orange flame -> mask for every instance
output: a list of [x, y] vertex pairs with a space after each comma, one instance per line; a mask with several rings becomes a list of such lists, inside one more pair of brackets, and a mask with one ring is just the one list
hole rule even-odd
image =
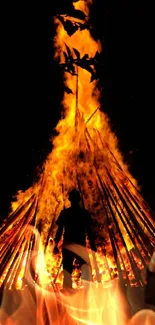
[[[36, 324], [41, 325], [78, 325], [82, 324], [91, 325], [154, 325], [155, 313], [150, 310], [142, 310], [138, 312], [132, 317], [131, 309], [123, 292], [120, 288], [118, 279], [111, 281], [106, 284], [96, 284], [92, 282], [88, 282], [84, 281], [84, 286], [81, 290], [63, 293], [54, 291], [48, 280], [42, 287], [33, 279], [32, 274], [36, 267], [37, 260], [33, 258], [33, 255], [38, 253], [40, 238], [35, 229], [36, 241], [33, 254], [28, 259], [27, 267], [24, 278], [24, 286], [22, 290], [17, 290], [13, 287], [12, 290], [4, 290], [2, 300], [0, 311], [0, 324], [15, 325], [32, 325]], [[46, 267], [45, 257], [43, 253], [41, 257], [41, 262], [44, 267], [39, 267], [38, 272], [38, 278], [40, 279], [45, 275]], [[136, 305], [136, 296], [134, 292], [134, 304]], [[138, 295], [137, 302], [139, 299]]]
[[[68, 191], [74, 187], [78, 187], [78, 181], [80, 181], [85, 206], [91, 213], [94, 219], [102, 220], [103, 226], [98, 232], [106, 241], [106, 252], [105, 254], [100, 246], [96, 255], [101, 277], [103, 283], [115, 278], [118, 274], [117, 263], [112, 252], [111, 243], [107, 232], [115, 229], [114, 221], [107, 225], [106, 221], [103, 217], [104, 209], [100, 193], [102, 184], [99, 183], [99, 177], [104, 180], [105, 187], [113, 191], [110, 181], [107, 175], [107, 167], [116, 181], [119, 185], [124, 201], [129, 194], [123, 192], [124, 183], [130, 194], [138, 200], [141, 208], [140, 212], [134, 201], [130, 207], [132, 214], [137, 213], [136, 217], [138, 223], [142, 228], [145, 234], [148, 234], [151, 226], [146, 227], [143, 223], [145, 218], [142, 213], [144, 210], [149, 219], [150, 216], [144, 205], [143, 200], [138, 196], [134, 185], [137, 185], [136, 181], [129, 172], [128, 167], [123, 161], [123, 157], [120, 151], [117, 139], [110, 126], [109, 120], [106, 114], [99, 109], [100, 94], [96, 86], [96, 81], [90, 82], [91, 74], [86, 70], [76, 66], [75, 71], [78, 77], [67, 72], [64, 73], [64, 84], [72, 91], [64, 94], [63, 103], [64, 116], [58, 123], [56, 127], [58, 134], [52, 141], [53, 145], [53, 150], [48, 156], [44, 164], [44, 171], [40, 178], [40, 180], [25, 192], [19, 191], [17, 197], [17, 201], [12, 204], [12, 210], [14, 211], [25, 203], [34, 195], [35, 205], [35, 212], [33, 209], [29, 223], [32, 224], [32, 219], [35, 215], [35, 226], [37, 227], [40, 220], [42, 221], [41, 237], [42, 245], [41, 252], [48, 242], [46, 249], [46, 263], [51, 282], [55, 278], [61, 263], [61, 257], [54, 259], [52, 255], [52, 248], [48, 236], [49, 231], [51, 228], [50, 236], [53, 237], [55, 232], [55, 221], [62, 209], [69, 206], [68, 196], [67, 195]], [[113, 193], [117, 201], [117, 206], [112, 202], [115, 213], [116, 220], [122, 235], [126, 249], [123, 247], [119, 237], [116, 234], [117, 246], [117, 256], [121, 270], [123, 270], [123, 277], [130, 280], [135, 284], [136, 280], [136, 275], [131, 268], [131, 264], [138, 266], [138, 270], [143, 269], [139, 255], [132, 253], [130, 262], [126, 251], [131, 251], [137, 244], [137, 250], [139, 249], [143, 256], [143, 251], [138, 243], [135, 234], [133, 239], [127, 232], [127, 223], [125, 217], [125, 209], [116, 190]], [[69, 48], [74, 59], [76, 59], [74, 48], [79, 52], [81, 57], [87, 54], [90, 57], [94, 57], [95, 53], [102, 51], [101, 42], [97, 42], [93, 39], [89, 30], [78, 30], [71, 36], [68, 35], [59, 19], [55, 17], [55, 23], [58, 27], [54, 41], [55, 47], [55, 59], [60, 58], [60, 62], [64, 63], [64, 57], [63, 52], [66, 52], [66, 44]], [[89, 13], [89, 6], [93, 2], [89, 0], [87, 1], [78, 1], [74, 3], [75, 9], [82, 10], [88, 17]], [[9, 245], [12, 246], [12, 229], [18, 226], [15, 219], [6, 227], [4, 235], [10, 236]], [[0, 280], [3, 282], [7, 273], [11, 266], [18, 250], [18, 246], [12, 256], [12, 260], [8, 262]], [[24, 259], [22, 265], [19, 255], [17, 264], [22, 266], [18, 276], [17, 286], [20, 288], [24, 271]], [[26, 244], [21, 242], [20, 249], [22, 254], [30, 248]], [[22, 222], [25, 211], [31, 207], [31, 203], [20, 213], [19, 222]], [[61, 268], [58, 277], [58, 284], [62, 282]], [[93, 266], [93, 279], [96, 281], [95, 271]], [[74, 22], [79, 22], [79, 19], [68, 18]], [[41, 263], [36, 264], [37, 273]], [[24, 228], [22, 233], [27, 234], [28, 230]], [[7, 241], [5, 238], [5, 243], [2, 244], [4, 248]], [[96, 168], [98, 171], [98, 179], [96, 175]], [[143, 282], [143, 274], [140, 281]], [[0, 256], [1, 260], [3, 260], [3, 256]]]

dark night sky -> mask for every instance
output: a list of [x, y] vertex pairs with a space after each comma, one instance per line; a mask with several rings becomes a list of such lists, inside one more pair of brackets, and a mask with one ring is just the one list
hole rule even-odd
[[[52, 38], [54, 32], [52, 28], [52, 18], [55, 13], [62, 11], [70, 5], [70, 1], [61, 1], [57, 0], [54, 4], [48, 1], [44, 4], [21, 2], [12, 3], [4, 5], [2, 28], [1, 51], [1, 112], [0, 126], [1, 138], [1, 190], [0, 213], [1, 220], [7, 215], [11, 197], [19, 189], [25, 189], [29, 187], [36, 176], [36, 167], [43, 162], [51, 147], [49, 140], [50, 136], [54, 133], [53, 129], [60, 116], [60, 104], [63, 88], [60, 72], [56, 64], [53, 60]], [[154, 48], [153, 21], [151, 17], [152, 9], [138, 1], [131, 0], [105, 1], [97, 0], [92, 14], [98, 35], [103, 39], [103, 50], [104, 75], [101, 79], [101, 85], [103, 86], [102, 99], [103, 108], [109, 115], [113, 129], [118, 136], [121, 150], [126, 160], [130, 164], [132, 174], [139, 180], [144, 197], [155, 211], [155, 182], [154, 133], [155, 125], [153, 116], [154, 102]]]

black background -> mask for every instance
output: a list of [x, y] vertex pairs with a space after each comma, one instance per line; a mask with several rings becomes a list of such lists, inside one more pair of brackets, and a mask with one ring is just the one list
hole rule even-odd
[[[61, 75], [58, 67], [53, 58], [52, 39], [54, 35], [53, 22], [53, 16], [58, 12], [67, 12], [71, 6], [70, 1], [57, 1], [55, 3], [47, 1], [43, 3], [34, 2], [8, 2], [2, 7], [1, 68], [1, 87], [0, 130], [1, 136], [0, 140], [1, 156], [0, 160], [1, 184], [0, 216], [1, 220], [8, 214], [11, 197], [20, 189], [27, 189], [36, 178], [36, 167], [42, 164], [52, 147], [49, 139], [54, 133], [54, 127], [60, 117], [63, 86]], [[111, 119], [112, 128], [118, 136], [120, 148], [123, 153], [132, 173], [137, 179], [141, 187], [142, 193], [151, 207], [155, 210], [155, 204], [154, 199], [155, 193], [154, 122], [154, 33], [152, 13], [153, 9], [148, 4], [132, 0], [104, 1], [96, 0], [91, 16], [96, 28], [96, 33], [101, 39], [103, 43], [103, 52], [104, 74], [101, 78], [100, 83], [103, 88], [101, 101], [103, 109]]]

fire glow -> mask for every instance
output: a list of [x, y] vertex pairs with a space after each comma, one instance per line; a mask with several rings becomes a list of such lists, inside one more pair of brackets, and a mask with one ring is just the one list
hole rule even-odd
[[[10, 290], [4, 289], [3, 294], [3, 298], [0, 310], [0, 324], [3, 325], [36, 325], [48, 325], [80, 325], [80, 324], [95, 325], [153, 325], [155, 320], [155, 312], [148, 310], [142, 310], [132, 317], [131, 308], [121, 288], [118, 279], [113, 280], [103, 284], [101, 283], [90, 282], [84, 281], [81, 289], [68, 294], [63, 294], [58, 290], [56, 291], [53, 285], [51, 285], [46, 266], [45, 257], [43, 251], [39, 253], [40, 236], [37, 230], [31, 227], [29, 230], [35, 235], [34, 247], [33, 251], [27, 260], [27, 265], [23, 279], [23, 289], [18, 291], [15, 287]], [[33, 278], [34, 271], [39, 264], [37, 279]]]
[[[96, 72], [94, 63], [102, 50], [101, 41], [96, 41], [92, 38], [90, 30], [86, 27], [89, 22], [89, 6], [92, 1], [74, 1], [75, 12], [80, 10], [85, 17], [84, 19], [62, 15], [55, 16], [55, 23], [57, 27], [54, 41], [55, 49], [55, 60], [59, 61], [60, 67], [64, 69], [64, 84], [65, 90], [63, 100], [63, 117], [56, 126], [57, 136], [52, 140], [53, 149], [45, 161], [43, 171], [38, 182], [24, 192], [18, 191], [16, 202], [12, 202], [12, 212], [5, 221], [0, 230], [0, 284], [6, 290], [21, 289], [25, 291], [25, 279], [27, 267], [34, 251], [35, 240], [31, 227], [38, 230], [41, 235], [32, 264], [34, 276], [33, 285], [37, 291], [37, 295], [42, 302], [42, 297], [47, 310], [57, 308], [57, 300], [53, 291], [61, 287], [63, 276], [61, 266], [61, 256], [53, 257], [52, 252], [53, 239], [55, 232], [55, 222], [62, 208], [69, 206], [68, 191], [75, 187], [79, 189], [81, 194], [83, 203], [93, 217], [95, 229], [97, 234], [96, 242], [98, 249], [96, 256], [100, 279], [100, 284], [98, 284], [97, 272], [91, 254], [93, 282], [89, 288], [89, 296], [97, 302], [92, 309], [98, 305], [98, 297], [102, 296], [101, 302], [103, 306], [98, 319], [93, 320], [92, 314], [87, 310], [87, 317], [78, 313], [85, 307], [78, 306], [74, 315], [75, 307], [85, 292], [80, 289], [80, 278], [77, 266], [73, 272], [74, 288], [79, 288], [80, 290], [71, 301], [65, 297], [65, 307], [74, 319], [90, 325], [98, 325], [103, 324], [103, 307], [106, 303], [107, 296], [111, 297], [111, 290], [119, 278], [125, 287], [143, 287], [145, 283], [145, 275], [144, 271], [150, 260], [153, 250], [155, 226], [149, 207], [140, 194], [136, 181], [130, 173], [119, 150], [117, 138], [111, 129], [108, 117], [100, 108], [100, 94], [97, 88]], [[70, 36], [64, 27], [67, 20], [74, 26], [75, 32]], [[118, 324], [115, 312], [112, 320], [104, 320], [106, 324]], [[56, 325], [63, 323], [62, 319], [49, 322]], [[126, 316], [122, 316], [122, 325], [127, 321]], [[48, 285], [49, 292], [45, 294], [44, 286]], [[43, 308], [37, 307], [38, 313]], [[111, 317], [110, 311], [106, 318]], [[118, 299], [114, 296], [115, 304]], [[115, 311], [118, 306], [112, 307]], [[119, 294], [119, 288], [115, 291]], [[56, 307], [52, 307], [52, 301]], [[122, 313], [124, 307], [122, 301]], [[108, 286], [109, 281], [113, 281]]]

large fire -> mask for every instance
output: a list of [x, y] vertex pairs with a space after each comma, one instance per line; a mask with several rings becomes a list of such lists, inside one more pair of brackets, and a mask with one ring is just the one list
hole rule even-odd
[[[0, 272], [0, 282], [7, 290], [12, 288], [21, 289], [24, 285], [25, 271], [31, 254], [34, 249], [34, 235], [30, 226], [38, 229], [41, 235], [37, 250], [37, 257], [34, 257], [34, 281], [38, 281], [40, 285], [50, 284], [56, 288], [61, 287], [63, 277], [61, 263], [61, 255], [53, 258], [52, 251], [52, 243], [56, 228], [55, 222], [62, 208], [69, 206], [68, 191], [74, 187], [80, 190], [84, 206], [90, 211], [94, 221], [94, 225], [97, 235], [96, 242], [98, 249], [96, 256], [96, 260], [102, 286], [110, 280], [116, 281], [118, 275], [125, 286], [143, 287], [145, 283], [145, 276], [144, 269], [148, 264], [153, 250], [155, 225], [149, 208], [140, 194], [136, 181], [130, 173], [119, 150], [117, 138], [111, 130], [109, 119], [100, 106], [100, 95], [95, 76], [95, 65], [102, 48], [101, 43], [96, 41], [92, 38], [90, 30], [86, 27], [88, 23], [89, 7], [93, 1], [77, 1], [73, 3], [75, 10], [84, 14], [84, 19], [62, 15], [55, 16], [56, 32], [54, 41], [55, 49], [55, 60], [59, 61], [60, 66], [64, 71], [64, 84], [65, 90], [63, 100], [63, 116], [56, 126], [57, 136], [52, 140], [53, 149], [45, 161], [43, 171], [38, 182], [24, 192], [18, 191], [16, 202], [12, 202], [12, 212], [2, 226], [0, 230], [1, 235], [0, 258], [1, 267]], [[78, 268], [75, 267], [73, 274], [74, 288], [80, 288], [80, 280]], [[92, 264], [93, 282], [98, 282], [97, 274], [93, 259], [90, 253]], [[65, 27], [66, 22], [71, 24], [75, 31], [70, 34]], [[92, 322], [87, 319], [86, 324], [102, 324], [101, 320]], [[43, 265], [43, 272], [39, 272]], [[70, 312], [74, 314], [72, 307]], [[113, 325], [118, 323], [113, 321]]]

